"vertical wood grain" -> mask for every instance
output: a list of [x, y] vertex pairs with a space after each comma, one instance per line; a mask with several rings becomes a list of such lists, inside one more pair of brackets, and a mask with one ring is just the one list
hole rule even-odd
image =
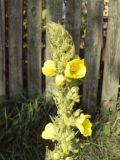
[[120, 1], [118, 0], [110, 0], [109, 9], [108, 25], [107, 38], [105, 53], [104, 58], [104, 71], [103, 80], [102, 97], [102, 103], [104, 102], [108, 102], [111, 100], [116, 101], [117, 99], [118, 94], [118, 90], [117, 85], [119, 84], [120, 72]]
[[[51, 21], [58, 23], [61, 23], [62, 21], [62, 0], [52, 0], [52, 3], [51, 0], [47, 0], [46, 3], [47, 12], [47, 16], [46, 23], [50, 22]], [[53, 82], [52, 78], [46, 77], [45, 78], [45, 92], [46, 96], [49, 96], [49, 91], [53, 89]], [[51, 59], [50, 47], [49, 49], [49, 47], [47, 33], [46, 35], [46, 47], [45, 56], [45, 60], [50, 59]]]
[[98, 86], [99, 76], [100, 58], [101, 54], [102, 38], [102, 23], [103, 5], [103, 0], [88, 0], [87, 3], [87, 29], [86, 42], [85, 57], [85, 61], [87, 69], [87, 73], [85, 79], [83, 87], [83, 107], [85, 107], [87, 111], [88, 112], [92, 114], [94, 113], [96, 109], [97, 99]]
[[72, 37], [75, 45], [76, 53], [79, 54], [80, 44], [80, 38], [81, 22], [81, 15], [82, 1], [80, 0], [67, 0], [66, 3], [66, 13], [65, 26], [67, 30], [68, 30]]
[[8, 5], [9, 15], [9, 93], [10, 97], [14, 97], [22, 94], [23, 83], [22, 74], [22, 26], [23, 8], [23, 0], [18, 1], [14, 0], [9, 0]]
[[3, 96], [5, 96], [5, 4], [4, 0], [0, 0], [0, 97]]
[[41, 27], [41, 23], [42, 5], [42, 0], [28, 0], [28, 15], [27, 13], [28, 19], [28, 92], [29, 96], [34, 96], [40, 94], [41, 94], [42, 90], [41, 81], [41, 61], [42, 63], [41, 54], [41, 31], [42, 33]]
[[50, 21], [52, 21], [57, 22], [57, 23], [62, 21], [62, 0], [51, 0], [53, 1], [49, 0], [46, 0], [47, 15], [47, 22]]

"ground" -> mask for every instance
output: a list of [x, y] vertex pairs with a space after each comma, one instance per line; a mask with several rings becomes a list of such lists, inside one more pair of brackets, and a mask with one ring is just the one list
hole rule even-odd
[[[51, 144], [48, 140], [47, 142], [41, 139], [41, 133], [44, 128], [45, 124], [49, 122], [49, 114], [55, 114], [55, 106], [50, 101], [46, 103], [45, 99], [39, 98], [35, 98], [37, 99], [29, 100], [15, 101], [5, 102], [0, 104], [0, 132], [1, 130], [0, 139], [0, 160], [34, 160], [32, 159], [39, 160], [44, 160], [45, 150], [45, 146], [47, 145], [51, 146]], [[86, 142], [86, 146], [82, 149], [80, 155], [79, 160], [119, 160], [120, 158], [120, 104], [118, 103], [115, 108], [115, 105], [112, 110], [107, 108], [107, 111], [101, 112], [96, 118], [93, 124], [93, 133], [92, 137], [88, 138]]]

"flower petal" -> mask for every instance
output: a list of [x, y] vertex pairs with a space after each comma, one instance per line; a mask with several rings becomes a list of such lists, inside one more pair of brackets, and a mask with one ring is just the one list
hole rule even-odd
[[80, 131], [82, 135], [84, 133], [84, 129], [83, 125], [79, 125], [78, 128]]
[[92, 123], [88, 120], [90, 119], [85, 119], [85, 121], [83, 123], [84, 128], [91, 128], [92, 127]]
[[55, 64], [55, 62], [51, 60], [46, 60], [48, 61], [44, 62], [44, 66], [42, 67], [42, 71], [44, 75], [49, 76], [54, 76], [55, 74], [56, 69]]
[[91, 118], [91, 115], [87, 114], [85, 114], [85, 118], [87, 119]]
[[54, 127], [55, 126], [51, 123], [49, 123], [45, 126], [45, 130], [41, 133], [43, 134], [41, 135], [43, 139], [54, 139], [56, 134]]
[[57, 134], [55, 132], [54, 125], [52, 123], [48, 123], [45, 128], [45, 131], [50, 132], [52, 134]]
[[90, 129], [85, 129], [83, 134], [85, 137], [90, 136], [91, 136], [92, 132], [92, 130]]
[[75, 123], [76, 127], [80, 130], [81, 134], [83, 134], [83, 136], [86, 136], [84, 137], [89, 136], [92, 134], [92, 128], [91, 130], [92, 124], [88, 118], [92, 117], [91, 116], [87, 114], [85, 115], [82, 113], [81, 113], [79, 118], [77, 119]]
[[43, 131], [41, 136], [42, 136], [43, 139], [50, 139], [48, 140], [54, 139], [54, 135], [49, 133], [50, 132], [44, 131]]
[[73, 59], [73, 60], [67, 63], [65, 71], [65, 76], [69, 78], [78, 79], [83, 78], [85, 76], [86, 72], [86, 68], [84, 62], [85, 61], [78, 58], [77, 59]]

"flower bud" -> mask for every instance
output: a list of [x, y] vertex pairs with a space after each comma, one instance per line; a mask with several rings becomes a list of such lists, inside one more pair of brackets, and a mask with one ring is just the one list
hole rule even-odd
[[56, 69], [55, 64], [55, 62], [51, 60], [47, 60], [44, 64], [44, 66], [42, 68], [42, 73], [47, 76], [54, 76], [55, 74]]
[[81, 110], [79, 109], [78, 109], [74, 112], [74, 116], [77, 117], [80, 115]]
[[57, 86], [63, 86], [65, 83], [66, 78], [62, 75], [57, 75], [55, 79], [55, 82]]
[[54, 159], [55, 160], [59, 160], [60, 158], [59, 154], [58, 153], [54, 153], [53, 157]]
[[66, 154], [68, 150], [68, 146], [67, 146], [66, 142], [62, 142], [61, 147], [64, 153]]
[[78, 87], [72, 87], [71, 90], [72, 93], [78, 93], [79, 89]]

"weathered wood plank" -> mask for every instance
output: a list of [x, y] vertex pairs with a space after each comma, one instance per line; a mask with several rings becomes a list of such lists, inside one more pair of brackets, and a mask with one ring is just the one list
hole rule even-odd
[[97, 101], [97, 94], [98, 88], [99, 74], [100, 58], [101, 54], [102, 38], [102, 23], [103, 5], [103, 0], [88, 0], [87, 3], [87, 36], [86, 38], [85, 61], [87, 69], [87, 72], [83, 87], [83, 105], [87, 111], [88, 112], [92, 114], [95, 112]]
[[3, 96], [5, 96], [5, 4], [4, 0], [0, 0], [0, 97]]
[[[47, 0], [46, 3], [47, 13], [47, 17], [45, 18], [47, 18], [46, 22], [49, 23], [47, 22], [53, 21], [59, 23], [63, 22], [62, 21], [62, 0], [52, 0], [52, 3], [51, 0]], [[52, 78], [50, 78], [46, 77], [45, 80], [45, 88], [46, 96], [50, 95], [48, 94], [51, 89], [53, 89], [53, 84], [52, 86], [53, 81]], [[45, 56], [45, 60], [50, 59], [51, 59], [51, 55], [49, 46], [48, 41], [47, 34], [46, 36], [46, 47]]]
[[41, 81], [41, 60], [42, 62], [41, 55], [41, 23], [42, 5], [42, 0], [28, 0], [28, 34], [28, 92], [29, 96], [33, 96], [36, 95], [41, 94], [42, 90]]
[[48, 21], [61, 22], [62, 20], [62, 0], [51, 0], [53, 1], [49, 0], [46, 0], [47, 15], [47, 23]]
[[80, 0], [67, 0], [66, 3], [66, 13], [65, 26], [66, 28], [69, 32], [73, 38], [73, 40], [75, 44], [76, 53], [79, 54], [80, 44], [80, 38], [81, 22], [81, 15], [82, 1]]
[[23, 79], [22, 78], [22, 18], [23, 12], [22, 14], [23, 8], [23, 0], [17, 1], [13, 0], [9, 0], [8, 2], [9, 18], [9, 93], [10, 97], [15, 97], [22, 94]]
[[118, 0], [110, 0], [109, 9], [108, 29], [107, 33], [107, 37], [106, 48], [104, 58], [104, 71], [103, 80], [102, 97], [102, 103], [104, 102], [108, 102], [111, 100], [116, 101], [117, 99], [118, 94], [118, 90], [117, 85], [119, 84], [120, 72], [120, 1]]

